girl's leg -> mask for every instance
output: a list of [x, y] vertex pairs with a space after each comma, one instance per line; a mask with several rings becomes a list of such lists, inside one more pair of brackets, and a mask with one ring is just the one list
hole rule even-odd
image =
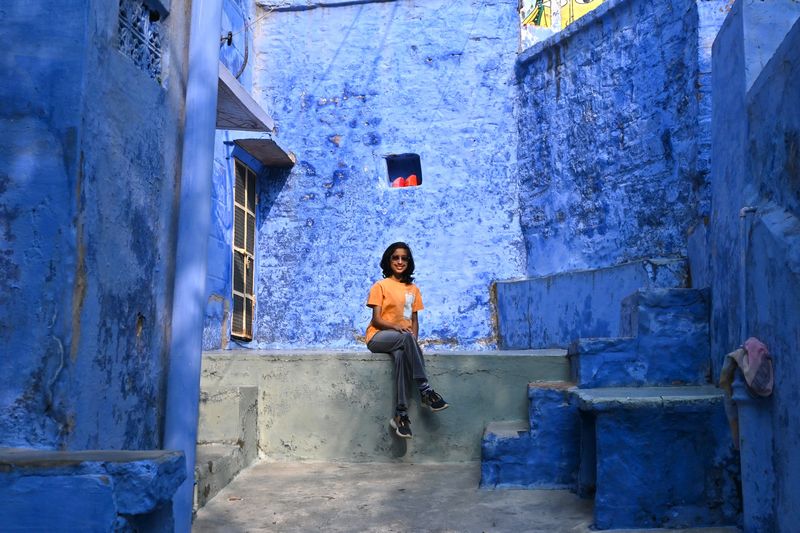
[[404, 333], [402, 338], [403, 344], [403, 350], [406, 361], [410, 368], [413, 377], [418, 383], [427, 382], [424, 359], [422, 351], [413, 335], [409, 333]]
[[[368, 349], [375, 353], [389, 353], [393, 356], [395, 363], [396, 395], [397, 415], [405, 415], [408, 404], [407, 392], [408, 384], [412, 378], [416, 378], [421, 373], [424, 377], [424, 363], [420, 366], [421, 359], [413, 354], [414, 350], [422, 356], [412, 334], [403, 333], [393, 330], [382, 330], [375, 334], [368, 344]], [[411, 339], [411, 345], [407, 340]]]

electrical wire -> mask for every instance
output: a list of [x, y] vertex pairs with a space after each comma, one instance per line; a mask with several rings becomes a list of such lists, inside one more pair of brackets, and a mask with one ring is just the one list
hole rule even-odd
[[238, 35], [238, 34], [248, 30], [261, 20], [271, 14], [275, 9], [275, 7], [270, 7], [267, 11], [251, 22], [247, 24], [241, 29], [236, 32], [231, 34], [231, 37]]

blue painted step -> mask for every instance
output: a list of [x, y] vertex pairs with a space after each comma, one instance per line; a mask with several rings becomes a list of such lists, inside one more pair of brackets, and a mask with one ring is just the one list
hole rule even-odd
[[579, 431], [577, 404], [570, 399], [569, 389], [574, 384], [566, 382], [529, 383], [528, 390], [530, 405], [528, 421], [493, 422], [488, 425], [483, 436], [481, 452], [481, 488], [543, 488], [554, 489], [573, 488], [577, 480]]
[[626, 528], [681, 528], [734, 525], [740, 510], [735, 478], [738, 470], [722, 402], [722, 392], [711, 386], [693, 387], [574, 389], [573, 394], [583, 421], [579, 492], [586, 493], [588, 488], [596, 485], [594, 526], [599, 529]]
[[687, 289], [651, 289], [637, 291], [622, 302], [620, 338], [584, 338], [574, 341], [568, 351], [570, 360], [572, 379], [582, 388], [629, 386], [699, 385], [708, 382], [710, 370], [709, 333], [708, 318], [710, 297], [707, 290]]

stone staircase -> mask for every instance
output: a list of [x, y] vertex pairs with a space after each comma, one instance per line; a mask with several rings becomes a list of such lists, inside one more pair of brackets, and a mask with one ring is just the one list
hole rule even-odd
[[719, 526], [736, 524], [739, 508], [735, 479], [737, 472], [720, 391], [708, 383], [710, 374], [708, 327], [709, 294], [704, 290], [673, 288], [640, 289], [621, 301], [620, 336], [615, 338], [584, 338], [573, 341], [568, 350], [571, 380], [528, 384], [529, 420], [488, 424], [482, 442], [482, 488], [570, 488], [583, 497], [594, 497], [594, 525], [597, 529]]

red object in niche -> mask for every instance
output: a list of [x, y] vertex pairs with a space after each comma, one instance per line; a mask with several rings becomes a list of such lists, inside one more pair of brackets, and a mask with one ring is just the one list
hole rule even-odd
[[402, 177], [398, 177], [392, 182], [391, 186], [394, 187], [404, 187], [407, 185], [406, 180]]
[[418, 179], [416, 174], [412, 174], [407, 177], [405, 182], [405, 186], [418, 186]]

